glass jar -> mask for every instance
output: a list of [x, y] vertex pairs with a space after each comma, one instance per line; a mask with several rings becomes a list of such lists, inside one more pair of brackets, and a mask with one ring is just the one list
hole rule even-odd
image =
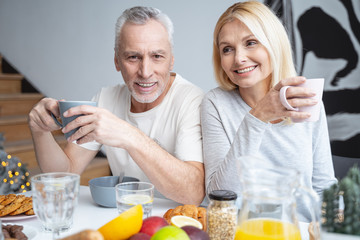
[[237, 195], [235, 192], [227, 190], [213, 190], [209, 195], [210, 202], [207, 208], [207, 231], [211, 240], [233, 240], [234, 238], [237, 225], [237, 216], [238, 210], [236, 204]]

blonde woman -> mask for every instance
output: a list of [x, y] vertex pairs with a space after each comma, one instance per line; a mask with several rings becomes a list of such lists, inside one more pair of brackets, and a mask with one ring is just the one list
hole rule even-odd
[[[322, 103], [320, 118], [317, 122], [292, 123], [288, 120], [292, 117], [303, 119], [310, 117], [310, 113], [285, 110], [279, 99], [279, 91], [283, 86], [291, 85], [287, 92], [287, 97], [290, 104], [295, 107], [312, 105], [317, 103], [307, 97], [315, 96], [310, 89], [299, 87], [306, 79], [296, 75], [290, 44], [285, 29], [279, 20], [268, 7], [261, 3], [254, 1], [235, 4], [227, 9], [219, 19], [214, 30], [213, 59], [215, 74], [219, 87], [214, 89], [207, 93], [202, 103], [201, 116], [202, 125], [206, 188], [207, 193], [216, 189], [226, 189], [236, 191], [241, 199], [241, 190], [236, 166], [241, 156], [250, 155], [256, 156], [270, 162], [275, 166], [298, 169], [302, 172], [305, 185], [313, 189], [320, 195], [324, 189], [336, 182], [334, 174], [326, 118]], [[309, 217], [304, 209], [304, 217]]]

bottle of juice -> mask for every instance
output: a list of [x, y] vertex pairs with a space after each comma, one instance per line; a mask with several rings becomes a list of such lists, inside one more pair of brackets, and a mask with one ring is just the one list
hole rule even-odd
[[275, 219], [258, 218], [254, 219], [247, 220], [242, 223], [238, 226], [236, 231], [235, 240], [301, 240], [300, 230], [292, 223], [280, 221]]

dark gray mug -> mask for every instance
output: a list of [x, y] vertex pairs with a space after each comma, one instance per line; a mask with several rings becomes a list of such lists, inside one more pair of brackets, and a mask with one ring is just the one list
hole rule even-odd
[[[66, 111], [71, 108], [76, 106], [83, 105], [97, 106], [97, 103], [92, 101], [59, 101], [59, 107], [61, 122], [59, 122], [57, 118], [52, 114], [51, 115], [55, 121], [58, 126], [62, 128], [66, 126], [69, 123], [81, 115], [77, 115], [70, 117], [64, 117], [63, 114]], [[65, 133], [65, 134], [66, 140], [80, 128], [76, 128], [69, 132]]]

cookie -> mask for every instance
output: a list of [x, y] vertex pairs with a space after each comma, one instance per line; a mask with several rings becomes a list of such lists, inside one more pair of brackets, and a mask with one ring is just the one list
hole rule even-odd
[[22, 203], [20, 207], [13, 212], [12, 211], [9, 215], [13, 216], [16, 215], [21, 214], [31, 209], [32, 209], [32, 198], [30, 197], [26, 197], [26, 198]]
[[9, 204], [15, 200], [17, 195], [15, 194], [7, 194], [9, 195], [5, 195], [5, 199], [0, 203], [2, 206], [5, 206]]
[[5, 206], [5, 207], [0, 210], [0, 216], [4, 216], [9, 214], [9, 213], [13, 212], [19, 208], [21, 207], [22, 203], [25, 199], [26, 197], [23, 195], [17, 195], [14, 200], [9, 204]]
[[35, 214], [33, 208], [27, 211], [23, 213], [26, 215], [34, 215]]

